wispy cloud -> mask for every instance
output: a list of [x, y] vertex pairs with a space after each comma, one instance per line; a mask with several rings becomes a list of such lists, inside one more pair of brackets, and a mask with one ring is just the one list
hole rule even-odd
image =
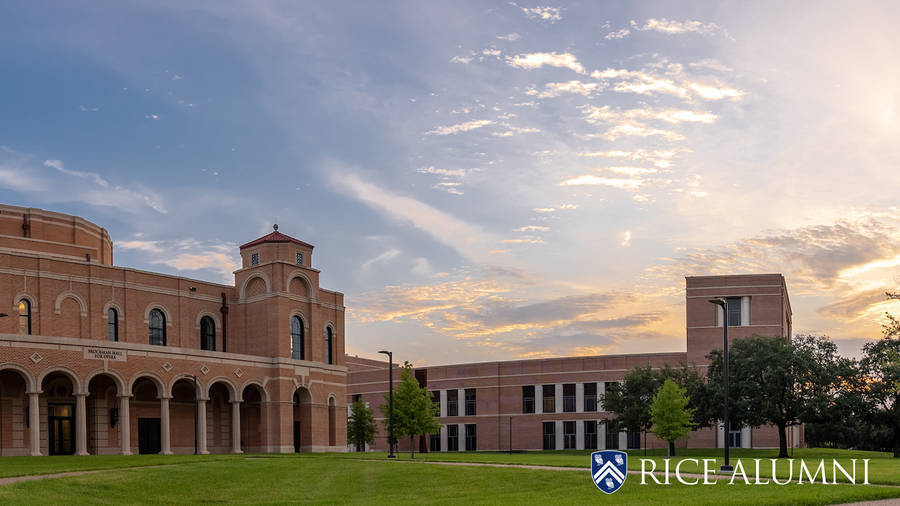
[[[552, 23], [562, 19], [561, 13], [561, 9], [559, 8], [548, 6], [537, 6], [532, 8], [520, 7], [523, 12], [531, 19], [537, 19], [543, 21], [548, 21]], [[517, 5], [511, 2], [511, 5]]]
[[654, 31], [662, 33], [674, 35], [690, 33], [705, 35], [720, 33], [730, 38], [730, 36], [725, 29], [713, 23], [705, 23], [694, 20], [676, 21], [663, 18], [649, 18], [642, 26], [633, 20], [629, 23], [632, 29], [640, 31]]
[[537, 96], [539, 98], [548, 98], [557, 97], [564, 93], [581, 94], [579, 95], [588, 96], [601, 89], [601, 83], [591, 82], [582, 82], [578, 80], [573, 80], [566, 82], [555, 82], [545, 83], [543, 92], [535, 89], [528, 90], [525, 94]]
[[585, 74], [586, 71], [584, 67], [572, 53], [541, 52], [537, 53], [530, 53], [507, 57], [507, 63], [511, 66], [528, 70], [538, 69], [545, 65], [562, 68], [567, 68], [579, 74]]
[[568, 179], [560, 183], [561, 186], [596, 185], [628, 190], [636, 190], [642, 185], [644, 181], [640, 179], [620, 178], [609, 178], [592, 175], [583, 175]]
[[477, 129], [490, 125], [495, 123], [491, 120], [474, 120], [468, 122], [456, 124], [448, 126], [440, 126], [426, 132], [426, 135], [440, 135], [438, 136], [451, 135]]

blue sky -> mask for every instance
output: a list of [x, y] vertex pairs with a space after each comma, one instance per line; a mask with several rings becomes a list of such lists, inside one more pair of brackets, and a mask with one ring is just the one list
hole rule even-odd
[[385, 347], [417, 364], [529, 357], [684, 349], [683, 279], [685, 275], [783, 271], [791, 291], [796, 331], [830, 334], [849, 355], [867, 338], [878, 338], [884, 310], [896, 310], [882, 296], [900, 280], [900, 175], [900, 63], [897, 4], [745, 2], [540, 2], [216, 2], [56, 2], [8, 4], [0, 8], [0, 201], [81, 215], [111, 230], [117, 264], [227, 283], [238, 264], [237, 246], [279, 225], [281, 231], [317, 245], [313, 265], [322, 270], [322, 285], [346, 293], [348, 349], [366, 357]]

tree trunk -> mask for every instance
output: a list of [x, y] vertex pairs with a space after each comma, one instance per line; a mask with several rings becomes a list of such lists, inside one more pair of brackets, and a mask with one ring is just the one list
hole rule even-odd
[[410, 443], [411, 459], [414, 459], [414, 452], [415, 448], [413, 442], [414, 436], [411, 435], [410, 438]]
[[669, 441], [668, 444], [668, 456], [670, 457], [674, 457], [675, 455], [675, 442], [673, 441]]
[[779, 453], [778, 458], [788, 458], [789, 456], [787, 450], [786, 425], [782, 424], [777, 425], [779, 437]]
[[900, 458], [900, 428], [895, 428], [894, 432], [893, 457], [896, 458]]

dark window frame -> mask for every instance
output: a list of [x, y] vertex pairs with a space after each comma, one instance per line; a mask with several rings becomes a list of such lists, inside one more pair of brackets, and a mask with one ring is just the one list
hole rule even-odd
[[167, 320], [164, 312], [158, 308], [153, 308], [149, 313], [148, 318], [149, 344], [154, 345], [163, 346], [167, 346]]
[[108, 341], [115, 342], [119, 341], [118, 330], [118, 312], [115, 308], [109, 307], [107, 313], [107, 337]]
[[589, 382], [584, 384], [583, 390], [583, 412], [596, 412], [598, 409], [597, 382]]
[[305, 360], [305, 327], [302, 320], [299, 316], [295, 315], [291, 317], [291, 358], [298, 360]]
[[563, 449], [576, 449], [577, 423], [574, 421], [563, 421]]
[[464, 430], [465, 438], [465, 447], [466, 451], [477, 451], [477, 424], [465, 424]]
[[551, 421], [547, 422], [542, 422], [542, 430], [543, 450], [556, 450], [555, 431], [555, 422]]
[[257, 252], [252, 252], [250, 256], [250, 262], [251, 266], [254, 266], [259, 265], [259, 253]]
[[[535, 413], [535, 385], [523, 385], [522, 390], [522, 414], [531, 414]], [[530, 395], [528, 394], [530, 389]]]
[[457, 424], [451, 424], [447, 426], [447, 451], [459, 451], [459, 433]]
[[563, 384], [563, 412], [569, 413], [576, 412], [577, 403], [576, 402], [577, 398], [576, 393], [576, 384], [572, 383], [568, 384]]
[[[555, 396], [555, 385], [542, 385], [542, 413], [556, 413]], [[552, 393], [548, 396], [548, 389]]]
[[458, 390], [452, 389], [447, 391], [447, 416], [458, 416]]
[[326, 358], [326, 364], [334, 364], [333, 335], [333, 330], [330, 325], [326, 327], [325, 336]]
[[596, 420], [583, 420], [584, 445], [584, 449], [597, 449], [598, 437], [598, 424]]
[[296, 265], [298, 265], [302, 266], [303, 264], [303, 253], [301, 252], [296, 252]]
[[742, 297], [726, 297], [727, 309], [726, 316], [729, 327], [734, 327], [741, 326], [742, 314]]
[[201, 317], [200, 325], [201, 349], [208, 351], [216, 351], [216, 342], [215, 335], [216, 327], [215, 322], [209, 315]]
[[477, 401], [475, 388], [464, 389], [464, 398], [465, 404], [464, 408], [465, 416], [475, 416], [476, 414]]
[[21, 298], [18, 305], [19, 317], [19, 333], [26, 335], [32, 335], [32, 305], [30, 300], [26, 298]]

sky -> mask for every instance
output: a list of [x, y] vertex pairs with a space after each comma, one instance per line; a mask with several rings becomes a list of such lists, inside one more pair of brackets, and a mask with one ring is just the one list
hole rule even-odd
[[900, 4], [893, 2], [487, 2], [483, 1], [383, 2], [203, 1], [99, 2], [8, 2], [0, 6], [0, 202], [79, 215], [109, 229], [118, 265], [231, 284], [239, 263], [238, 246], [273, 228], [314, 245], [313, 266], [321, 270], [321, 286], [345, 293], [347, 351], [367, 358], [386, 348], [414, 365], [685, 349], [684, 276], [778, 272], [786, 276], [794, 314], [794, 332], [830, 335], [844, 355], [856, 355], [866, 340], [879, 338], [885, 311], [900, 312], [883, 294], [900, 284], [900, 39]]

